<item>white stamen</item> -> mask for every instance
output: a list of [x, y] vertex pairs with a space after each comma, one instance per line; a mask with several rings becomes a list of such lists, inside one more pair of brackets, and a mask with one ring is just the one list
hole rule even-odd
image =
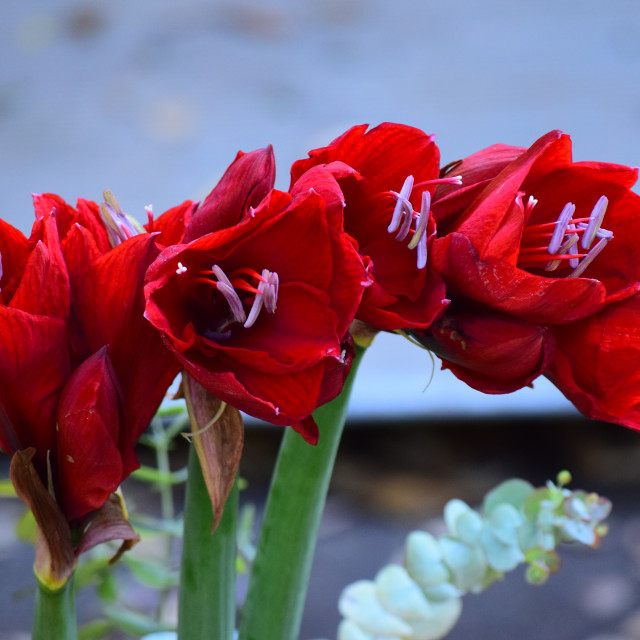
[[179, 275], [184, 273], [187, 271], [187, 267], [186, 267], [180, 262], [178, 262], [178, 266], [175, 273]]
[[568, 226], [570, 221], [571, 220], [576, 208], [574, 204], [569, 202], [564, 207], [557, 221], [548, 246], [548, 250], [550, 254], [556, 254], [562, 243]]
[[[568, 246], [567, 253], [569, 254], [573, 254], [577, 255], [579, 253], [577, 243], [576, 241]], [[569, 261], [569, 265], [574, 268], [578, 266], [580, 259], [578, 258], [570, 258]], [[576, 225], [572, 223], [567, 225], [567, 229], [571, 231], [576, 231]], [[576, 233], [572, 235], [577, 235]]]
[[[577, 234], [572, 234], [562, 246], [560, 246], [556, 254], [563, 255], [568, 253], [576, 253], [577, 249], [573, 251], [573, 247], [577, 244], [578, 240]], [[548, 262], [545, 268], [546, 271], [555, 271], [562, 262], [562, 260], [554, 260], [549, 262]], [[572, 258], [569, 260], [577, 260]]]
[[216, 287], [223, 295], [227, 301], [236, 321], [239, 322], [245, 322], [247, 317], [242, 305], [242, 303], [232, 284], [224, 272], [218, 265], [214, 265], [212, 270], [218, 281]]
[[601, 238], [597, 243], [582, 260], [572, 273], [566, 277], [579, 277], [584, 271], [593, 261], [598, 254], [602, 251], [607, 244], [613, 237], [612, 235], [610, 238]]
[[428, 223], [430, 210], [431, 198], [430, 192], [425, 190], [422, 194], [422, 200], [420, 213], [417, 222], [415, 232], [408, 246], [409, 249], [414, 249], [419, 243], [423, 235], [426, 236], [426, 231]]
[[391, 222], [388, 228], [388, 232], [391, 233], [395, 232], [400, 226], [404, 215], [413, 215], [413, 209], [409, 199], [409, 198], [413, 189], [414, 177], [411, 175], [406, 178], [401, 189], [400, 193], [392, 192], [392, 193], [397, 199], [397, 200]]
[[590, 215], [590, 220], [582, 237], [581, 244], [584, 249], [589, 249], [602, 223], [608, 204], [608, 199], [604, 195], [599, 198]]
[[262, 276], [267, 280], [267, 284], [265, 287], [263, 295], [265, 307], [269, 313], [275, 313], [279, 287], [279, 278], [277, 272], [270, 272], [266, 269], [263, 269]]
[[257, 286], [258, 292], [255, 296], [250, 310], [249, 315], [244, 324], [245, 329], [251, 327], [255, 322], [264, 304], [264, 306], [269, 313], [274, 313], [276, 309], [277, 296], [279, 287], [279, 279], [277, 273], [264, 269], [262, 271], [262, 279]]
[[411, 207], [411, 210], [405, 211], [404, 217], [401, 225], [395, 238], [398, 241], [402, 241], [408, 236], [413, 220], [413, 210]]
[[422, 269], [426, 267], [427, 261], [427, 228], [429, 217], [431, 198], [430, 192], [425, 190], [422, 194], [422, 200], [421, 209], [414, 234], [408, 246], [409, 250], [417, 247], [417, 268]]

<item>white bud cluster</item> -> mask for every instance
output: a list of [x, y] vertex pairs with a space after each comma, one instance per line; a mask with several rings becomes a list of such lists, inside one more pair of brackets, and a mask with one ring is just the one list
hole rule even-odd
[[346, 587], [338, 602], [343, 619], [338, 631], [338, 640], [436, 640], [447, 635], [459, 618], [462, 608], [461, 598], [466, 592], [478, 593], [523, 562], [528, 564], [527, 581], [540, 585], [560, 566], [555, 547], [561, 542], [577, 542], [594, 548], [607, 530], [601, 523], [610, 512], [611, 504], [607, 499], [580, 491], [570, 491], [563, 486], [571, 480], [568, 472], [560, 472], [558, 481], [537, 489], [524, 480], [513, 479], [502, 483], [485, 497], [481, 512], [476, 511], [460, 500], [452, 500], [445, 507], [443, 516], [449, 533], [437, 539], [427, 532], [415, 531], [407, 537], [404, 553], [404, 565], [390, 564], [383, 568], [373, 581], [361, 580]]

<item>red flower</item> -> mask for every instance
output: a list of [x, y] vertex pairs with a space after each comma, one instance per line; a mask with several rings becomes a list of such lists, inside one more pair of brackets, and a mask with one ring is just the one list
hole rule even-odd
[[[344, 195], [344, 231], [354, 238], [365, 261], [370, 261], [369, 275], [372, 281], [364, 294], [356, 317], [378, 329], [391, 330], [421, 327], [426, 328], [446, 307], [444, 286], [440, 277], [429, 269], [427, 257], [435, 232], [435, 225], [430, 212], [430, 202], [438, 183], [439, 151], [432, 137], [415, 128], [397, 124], [385, 123], [369, 131], [366, 125], [353, 127], [326, 147], [309, 152], [310, 158], [296, 162], [291, 169], [293, 186], [310, 167], [322, 165], [334, 171]], [[354, 169], [347, 172], [341, 162]]]
[[[555, 341], [547, 328], [571, 323], [599, 312], [606, 305], [633, 295], [640, 272], [640, 263], [635, 240], [640, 231], [640, 198], [629, 190], [637, 178], [637, 169], [602, 163], [573, 163], [570, 139], [557, 130], [542, 137], [528, 151], [512, 147], [494, 147], [451, 169], [471, 181], [458, 189], [443, 186], [433, 212], [442, 235], [432, 244], [432, 264], [444, 279], [452, 302], [450, 320], [446, 314], [422, 338], [452, 366], [455, 373], [477, 388], [482, 388], [477, 374], [483, 374], [482, 353], [496, 353], [503, 333], [531, 332], [531, 341], [521, 340], [519, 362], [504, 365], [503, 374], [517, 370], [509, 379], [496, 383], [494, 392], [508, 392], [541, 374], [551, 359]], [[460, 324], [464, 331], [455, 329], [465, 340], [464, 330], [470, 330], [469, 344], [474, 343], [473, 355], [442, 341], [448, 327]], [[495, 362], [486, 366], [495, 373]], [[482, 188], [474, 188], [474, 178]]]
[[640, 423], [640, 294], [636, 293], [633, 297], [607, 307], [597, 314], [572, 324], [552, 328], [558, 345], [555, 357], [546, 375], [580, 411], [592, 418], [613, 422], [639, 430]]
[[[149, 270], [145, 290], [147, 300], [146, 313], [151, 323], [163, 333], [165, 340], [187, 372], [216, 397], [252, 415], [276, 424], [289, 425], [305, 420], [317, 406], [338, 395], [350, 364], [351, 354], [347, 332], [361, 298], [365, 275], [362, 262], [342, 229], [341, 192], [332, 178], [333, 197], [323, 185], [326, 198], [310, 188], [293, 189], [290, 195], [274, 190], [238, 224], [206, 235], [191, 242], [166, 248]], [[313, 440], [318, 436], [308, 420], [301, 427], [306, 438]], [[319, 182], [326, 182], [326, 171], [318, 170]]]
[[[148, 266], [159, 253], [152, 234], [137, 234], [113, 199], [103, 205], [103, 214], [95, 203], [79, 200], [75, 210], [55, 195], [47, 194], [33, 197], [38, 217], [29, 240], [5, 223], [0, 223], [0, 253], [2, 257], [0, 328], [4, 346], [0, 355], [0, 445], [8, 453], [34, 448], [33, 465], [45, 487], [51, 477], [56, 498], [68, 521], [78, 524], [103, 505], [125, 477], [138, 466], [133, 447], [157, 409], [168, 386], [179, 369], [154, 328], [144, 319], [143, 278]], [[192, 204], [186, 203], [171, 214], [180, 217]]]

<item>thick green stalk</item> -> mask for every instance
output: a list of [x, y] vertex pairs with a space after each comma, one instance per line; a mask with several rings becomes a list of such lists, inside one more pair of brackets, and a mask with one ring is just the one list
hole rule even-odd
[[32, 640], [77, 640], [77, 630], [73, 578], [70, 578], [60, 589], [50, 590], [36, 579], [37, 585], [34, 622]]
[[246, 600], [243, 609], [239, 640], [296, 640], [298, 636], [320, 521], [347, 412], [348, 403], [357, 368], [365, 349], [357, 348], [353, 367], [342, 392], [336, 399], [316, 410], [314, 417], [321, 433], [318, 446], [312, 447], [290, 428], [285, 432], [271, 484]]
[[236, 567], [236, 533], [238, 498], [237, 481], [225, 504], [222, 520], [215, 532], [211, 534], [213, 516], [210, 498], [202, 474], [195, 446], [192, 446], [189, 455], [188, 478], [184, 519], [184, 531], [180, 586], [178, 636], [180, 640], [232, 640], [235, 627], [236, 589], [235, 585]]

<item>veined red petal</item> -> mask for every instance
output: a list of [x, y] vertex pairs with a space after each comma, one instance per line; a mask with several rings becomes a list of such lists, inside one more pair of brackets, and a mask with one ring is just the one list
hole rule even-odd
[[43, 239], [36, 243], [26, 262], [20, 283], [8, 306], [38, 315], [66, 318], [69, 312], [70, 299], [69, 284], [69, 277], [60, 246], [56, 224], [53, 216], [47, 216], [42, 222]]
[[55, 452], [56, 444], [54, 424], [58, 397], [69, 375], [69, 359], [65, 337], [66, 327], [63, 319], [32, 315], [21, 310], [0, 306], [0, 335], [3, 346], [0, 354], [0, 445], [8, 454], [29, 447], [36, 448], [35, 464], [42, 478], [46, 477], [47, 451]]
[[0, 219], [0, 303], [8, 304], [12, 297], [19, 283], [28, 255], [28, 246], [27, 239], [20, 231], [4, 221]]
[[137, 467], [133, 446], [152, 418], [168, 387], [179, 371], [179, 367], [165, 347], [158, 333], [144, 317], [143, 283], [147, 268], [159, 253], [152, 235], [138, 235], [119, 245], [90, 264], [84, 270], [73, 272], [72, 282], [75, 311], [89, 350], [94, 350], [109, 344], [109, 355], [121, 387], [123, 396], [125, 428], [123, 432], [126, 442], [120, 442], [127, 472]]
[[235, 160], [228, 168], [219, 182], [192, 217], [184, 236], [184, 242], [189, 242], [206, 234], [235, 225], [245, 217], [250, 207], [256, 207], [273, 187], [275, 176], [275, 163], [272, 146], [247, 153], [239, 152]]
[[122, 422], [120, 391], [115, 374], [108, 357], [107, 347], [103, 347], [80, 366], [69, 379], [61, 395], [57, 417], [57, 454], [58, 498], [67, 518], [71, 521], [81, 518], [90, 512], [103, 506], [109, 497], [118, 487], [123, 477], [123, 461], [118, 447]]

